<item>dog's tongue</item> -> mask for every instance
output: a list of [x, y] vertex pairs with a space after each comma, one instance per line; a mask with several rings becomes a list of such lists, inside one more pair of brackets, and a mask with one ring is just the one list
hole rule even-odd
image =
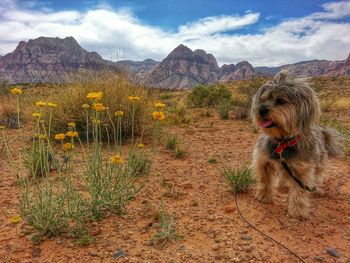
[[260, 126], [265, 128], [266, 127], [272, 125], [272, 121], [271, 120], [267, 120], [265, 121], [261, 121], [259, 124]]

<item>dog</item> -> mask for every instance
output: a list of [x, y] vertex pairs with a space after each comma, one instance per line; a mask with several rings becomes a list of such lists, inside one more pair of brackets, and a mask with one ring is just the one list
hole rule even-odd
[[292, 217], [306, 220], [310, 211], [310, 193], [323, 182], [323, 172], [329, 157], [335, 157], [342, 154], [341, 137], [335, 129], [320, 127], [321, 106], [315, 92], [304, 79], [292, 78], [290, 72], [280, 72], [273, 80], [262, 85], [252, 99], [251, 116], [255, 125], [260, 126], [262, 132], [257, 140], [253, 153], [253, 160], [252, 164], [257, 183], [256, 198], [263, 203], [268, 203], [273, 201], [274, 192], [277, 180], [280, 186], [287, 186], [289, 190], [288, 214]]

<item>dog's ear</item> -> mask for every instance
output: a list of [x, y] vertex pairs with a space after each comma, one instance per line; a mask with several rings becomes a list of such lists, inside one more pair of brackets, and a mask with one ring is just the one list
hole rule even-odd
[[288, 71], [284, 70], [275, 75], [274, 80], [273, 78], [274, 83], [277, 83], [275, 84], [283, 82], [288, 78]]

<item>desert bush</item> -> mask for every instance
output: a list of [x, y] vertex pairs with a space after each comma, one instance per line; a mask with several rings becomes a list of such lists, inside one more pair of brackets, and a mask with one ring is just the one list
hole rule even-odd
[[245, 192], [249, 186], [255, 183], [252, 170], [248, 167], [244, 167], [238, 168], [235, 169], [230, 166], [225, 166], [223, 167], [222, 167], [220, 172], [234, 192]]
[[131, 176], [135, 176], [137, 177], [143, 175], [147, 175], [149, 172], [152, 163], [148, 156], [148, 155], [145, 151], [141, 150], [134, 150], [129, 153], [128, 162], [128, 166], [129, 172]]
[[[86, 75], [68, 83], [63, 86], [60, 91], [49, 97], [48, 100], [59, 105], [52, 115], [53, 122], [52, 129], [53, 133], [65, 132], [67, 123], [72, 122], [76, 122], [76, 129], [81, 135], [83, 139], [86, 135], [87, 125], [87, 112], [91, 115], [91, 103], [86, 97], [89, 92], [102, 92], [103, 96], [99, 102], [108, 108], [105, 111], [101, 112], [99, 117], [102, 124], [106, 124], [109, 134], [113, 134], [116, 124], [116, 119], [115, 112], [119, 111], [123, 111], [122, 126], [122, 133], [124, 138], [132, 135], [133, 123], [135, 135], [142, 130], [142, 123], [146, 117], [147, 103], [147, 91], [140, 87], [130, 82], [125, 75], [115, 73], [105, 72], [104, 73], [96, 74], [90, 76]], [[47, 107], [42, 110], [44, 116], [49, 116], [49, 110]], [[101, 132], [102, 138], [107, 139], [107, 133], [105, 128]], [[137, 101], [129, 100], [129, 96], [141, 98]], [[89, 105], [89, 109], [81, 107], [85, 104]], [[92, 126], [91, 119], [89, 125]]]
[[7, 81], [1, 81], [0, 84], [0, 96], [5, 96], [9, 94], [9, 86]]
[[231, 104], [229, 100], [222, 100], [219, 104], [217, 109], [220, 117], [221, 119], [225, 119], [225, 120], [229, 118], [229, 113], [231, 108]]
[[222, 100], [230, 100], [231, 98], [231, 92], [225, 85], [221, 84], [213, 84], [209, 85], [201, 85], [194, 87], [188, 95], [188, 101], [189, 105], [196, 108], [205, 107], [209, 107], [218, 105]]
[[[9, 97], [4, 96], [0, 96], [0, 125], [4, 125], [8, 128], [17, 128], [18, 126], [16, 103], [14, 99]], [[21, 120], [23, 123], [23, 115], [21, 115]]]
[[174, 157], [179, 158], [183, 157], [185, 154], [186, 153], [185, 150], [183, 150], [180, 144], [180, 140], [178, 138], [175, 134], [170, 134], [166, 139], [166, 149], [167, 149], [171, 152]]
[[21, 188], [22, 192], [21, 196], [20, 205], [21, 215], [35, 231], [31, 239], [36, 243], [39, 243], [44, 236], [49, 236], [49, 237], [58, 235], [66, 231], [69, 219], [66, 213], [66, 201], [65, 194], [56, 192], [52, 183], [49, 179], [42, 183], [36, 180], [34, 187], [30, 188], [29, 181], [24, 179], [21, 184]]
[[232, 105], [237, 107], [237, 109], [235, 115], [235, 119], [243, 119], [249, 116], [250, 108], [251, 108], [252, 100], [253, 97], [257, 91], [266, 81], [265, 79], [255, 79], [240, 84], [237, 86], [234, 94], [232, 100]]
[[191, 115], [184, 100], [180, 98], [179, 102], [176, 103], [174, 107], [169, 110], [170, 112], [170, 120], [175, 124], [186, 124], [190, 123], [191, 119]]
[[165, 209], [163, 204], [162, 204], [158, 213], [157, 218], [158, 216], [159, 225], [160, 225], [158, 230], [156, 234], [152, 237], [151, 241], [153, 245], [158, 246], [162, 248], [170, 241], [177, 241], [183, 239], [183, 236], [177, 233], [175, 222], [175, 217], [167, 212]]

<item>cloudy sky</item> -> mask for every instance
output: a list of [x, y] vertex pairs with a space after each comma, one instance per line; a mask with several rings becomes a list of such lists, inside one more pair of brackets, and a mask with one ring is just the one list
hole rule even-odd
[[95, 0], [0, 0], [0, 55], [4, 55], [14, 50], [19, 41], [33, 39], [40, 36], [59, 37], [73, 36], [87, 51], [96, 51], [105, 58], [116, 61], [125, 59], [142, 60], [149, 58], [161, 60], [178, 45], [182, 43], [193, 49], [203, 49], [215, 55], [220, 65], [247, 60], [255, 66], [274, 66], [306, 60], [315, 59], [341, 60], [346, 58], [350, 51], [350, 1], [294, 0], [285, 1], [277, 0], [136, 0], [129, 1]]

